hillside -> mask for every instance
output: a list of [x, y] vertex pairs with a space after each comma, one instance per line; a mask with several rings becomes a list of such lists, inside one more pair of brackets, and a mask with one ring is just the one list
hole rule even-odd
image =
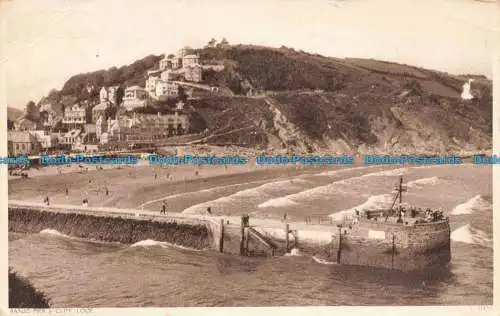
[[14, 121], [20, 117], [24, 114], [23, 111], [15, 108], [9, 107], [7, 107], [7, 116], [8, 120]]
[[[464, 102], [460, 97], [462, 86], [470, 76], [455, 76], [440, 72], [411, 66], [368, 59], [347, 59], [331, 58], [286, 48], [273, 48], [243, 45], [224, 48], [205, 48], [196, 50], [203, 63], [224, 63], [225, 69], [220, 72], [209, 70], [203, 72], [204, 83], [230, 89], [234, 97], [207, 97], [188, 101], [188, 107], [197, 119], [193, 132], [208, 128], [211, 134], [204, 141], [217, 144], [232, 142], [252, 147], [281, 149], [299, 152], [316, 152], [323, 151], [344, 152], [413, 153], [477, 151], [490, 149], [492, 141], [492, 82], [483, 77], [475, 76], [470, 90], [476, 98]], [[59, 99], [81, 99], [84, 95], [78, 93], [88, 81], [97, 85], [132, 84], [144, 85], [146, 71], [157, 66], [160, 56], [149, 56], [131, 65], [72, 77], [57, 94]]]

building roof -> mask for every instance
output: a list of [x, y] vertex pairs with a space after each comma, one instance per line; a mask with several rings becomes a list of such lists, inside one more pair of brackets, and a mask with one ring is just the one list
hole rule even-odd
[[190, 55], [186, 55], [182, 58], [188, 59], [189, 58], [194, 58], [198, 59], [199, 57], [198, 56], [193, 54], [188, 54]]

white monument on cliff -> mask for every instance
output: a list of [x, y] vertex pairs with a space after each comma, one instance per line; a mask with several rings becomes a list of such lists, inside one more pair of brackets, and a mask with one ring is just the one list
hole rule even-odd
[[473, 79], [469, 79], [468, 82], [464, 83], [463, 85], [463, 89], [461, 94], [461, 98], [464, 100], [471, 100], [475, 97], [470, 93], [471, 84], [473, 81]]

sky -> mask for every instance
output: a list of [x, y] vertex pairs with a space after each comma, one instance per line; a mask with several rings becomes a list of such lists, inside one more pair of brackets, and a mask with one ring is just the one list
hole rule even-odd
[[183, 46], [200, 47], [206, 44], [210, 38], [220, 39], [224, 37], [232, 44], [257, 44], [275, 47], [285, 46], [333, 57], [358, 57], [394, 61], [457, 74], [464, 73], [483, 74], [491, 78], [496, 36], [500, 36], [497, 17], [500, 8], [497, 3], [469, 0], [253, 0], [17, 0], [0, 0], [0, 74], [8, 105], [22, 109], [29, 100], [37, 101], [53, 88], [61, 89], [65, 81], [75, 74], [129, 64], [150, 54], [174, 53]]

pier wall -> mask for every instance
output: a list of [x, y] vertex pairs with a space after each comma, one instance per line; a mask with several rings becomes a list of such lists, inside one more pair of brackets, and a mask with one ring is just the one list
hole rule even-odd
[[[18, 205], [9, 203], [9, 231], [23, 233], [38, 233], [45, 229], [54, 229], [65, 235], [94, 240], [130, 244], [149, 239], [167, 242], [197, 249], [223, 250], [223, 253], [239, 255], [242, 237], [241, 226], [236, 223], [229, 224], [216, 217], [171, 213], [159, 215], [151, 212], [132, 210], [92, 209], [70, 206], [49, 206]], [[305, 255], [315, 256], [330, 262], [337, 262], [339, 246], [341, 248], [340, 257], [340, 264], [371, 266], [407, 271], [418, 270], [429, 267], [445, 266], [451, 260], [450, 245], [450, 230], [447, 222], [439, 222], [413, 226], [395, 225], [384, 225], [368, 222], [340, 231], [336, 226], [317, 228], [309, 227], [291, 227], [298, 234], [289, 237], [288, 249], [297, 248]], [[247, 255], [283, 255], [287, 249], [285, 228], [251, 226], [268, 241], [263, 242], [251, 237], [247, 238]], [[269, 242], [278, 247], [274, 250], [269, 246]]]
[[362, 230], [378, 229], [382, 230], [382, 226], [372, 225], [363, 225], [362, 229], [355, 229], [351, 232], [343, 233], [341, 240], [338, 233], [332, 234], [331, 241], [322, 245], [318, 242], [301, 242], [299, 233], [299, 248], [303, 252], [330, 261], [337, 262], [339, 246], [341, 249], [340, 264], [371, 266], [408, 271], [419, 270], [424, 268], [445, 266], [451, 260], [450, 239], [450, 230], [447, 222], [440, 222], [423, 225], [385, 227], [385, 238], [374, 239]]
[[8, 218], [9, 222], [9, 231], [21, 233], [38, 233], [45, 229], [54, 229], [63, 234], [75, 237], [108, 242], [118, 242], [126, 244], [130, 244], [149, 239], [177, 244], [198, 249], [217, 249], [218, 245], [217, 231], [217, 225], [211, 221], [191, 218], [180, 218], [167, 215], [160, 217], [130, 214], [126, 213], [118, 214], [99, 212], [94, 212], [90, 210], [85, 210], [65, 208], [47, 208], [31, 206], [9, 206]]

